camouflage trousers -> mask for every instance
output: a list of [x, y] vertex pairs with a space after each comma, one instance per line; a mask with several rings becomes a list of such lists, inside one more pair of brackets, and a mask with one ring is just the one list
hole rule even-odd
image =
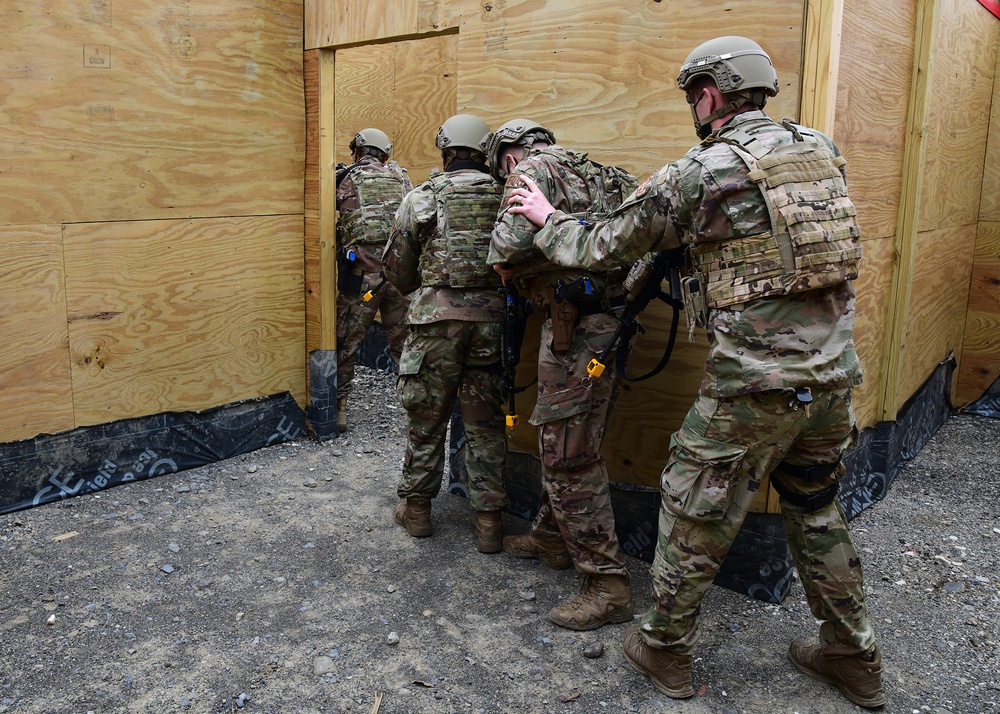
[[387, 281], [369, 302], [364, 301], [363, 294], [377, 286], [381, 280], [379, 273], [368, 273], [364, 277], [360, 295], [355, 296], [338, 293], [337, 300], [337, 397], [345, 397], [349, 394], [354, 375], [355, 355], [375, 319], [376, 313], [379, 313], [388, 338], [390, 352], [398, 365], [407, 332], [405, 321], [409, 300]]
[[[657, 547], [652, 568], [654, 604], [642, 619], [641, 629], [648, 645], [688, 655], [698, 639], [698, 621], [701, 602], [730, 548], [756, 492], [767, 486], [764, 478], [773, 472], [794, 496], [808, 496], [829, 489], [843, 476], [844, 466], [838, 461], [855, 436], [850, 390], [817, 391], [807, 413], [788, 391], [770, 391], [720, 399], [699, 396], [671, 441], [671, 452], [661, 480], [662, 499]], [[838, 499], [811, 511], [781, 498], [780, 505], [790, 549], [813, 615], [821, 621], [820, 640], [828, 654], [853, 654], [870, 649], [875, 643], [864, 598], [862, 569]], [[836, 469], [810, 480], [784, 471], [781, 462], [797, 467], [836, 463]]]
[[504, 452], [504, 417], [500, 387], [500, 355], [501, 323], [446, 320], [427, 324], [411, 325], [401, 359], [397, 395], [409, 418], [408, 441], [402, 473], [397, 492], [400, 498], [433, 498], [439, 491], [443, 478], [446, 430], [455, 402], [458, 397], [466, 436], [466, 463], [469, 479], [471, 503], [476, 510], [487, 511], [502, 510], [509, 504], [503, 483]]
[[570, 349], [563, 355], [551, 351], [552, 336], [551, 319], [542, 325], [538, 362], [538, 398], [529, 422], [539, 427], [539, 450], [542, 467], [541, 507], [532, 524], [531, 531], [536, 538], [564, 540], [578, 573], [627, 574], [625, 563], [620, 551], [611, 504], [608, 472], [600, 449], [621, 381], [612, 365], [599, 379], [591, 379], [585, 371], [590, 360], [599, 355], [610, 341], [618, 323], [611, 315], [602, 313], [580, 318]]

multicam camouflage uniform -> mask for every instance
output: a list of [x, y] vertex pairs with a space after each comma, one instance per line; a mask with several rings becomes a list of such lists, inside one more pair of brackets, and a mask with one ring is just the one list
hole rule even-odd
[[[391, 354], [398, 364], [406, 334], [404, 319], [409, 300], [390, 284], [383, 285], [369, 302], [362, 299], [365, 293], [377, 287], [381, 281], [381, 258], [395, 211], [402, 197], [413, 188], [409, 176], [393, 162], [384, 165], [371, 155], [362, 158], [348, 171], [337, 187], [336, 202], [339, 217], [337, 231], [339, 249], [353, 248], [357, 255], [357, 266], [365, 275], [358, 295], [349, 295], [339, 291], [337, 298], [337, 390], [339, 400], [349, 395], [354, 374], [355, 355], [378, 312], [386, 330]], [[389, 196], [382, 196], [379, 190], [373, 191], [374, 196], [366, 201], [363, 187], [372, 176], [392, 178], [386, 184]], [[399, 192], [393, 186], [398, 182]]]
[[[531, 533], [537, 540], [564, 540], [578, 573], [628, 576], [620, 550], [611, 506], [608, 473], [600, 448], [621, 383], [613, 369], [598, 380], [589, 379], [586, 368], [591, 359], [605, 350], [618, 324], [608, 311], [609, 301], [622, 295], [620, 271], [571, 269], [557, 266], [546, 259], [532, 244], [535, 228], [522, 216], [510, 213], [505, 208], [498, 217], [488, 259], [490, 263], [512, 263], [519, 290], [531, 300], [536, 310], [548, 309], [547, 289], [559, 283], [568, 284], [585, 277], [594, 285], [594, 297], [576, 301], [580, 316], [568, 351], [558, 353], [552, 350], [552, 320], [547, 318], [542, 328], [538, 361], [538, 399], [529, 423], [539, 427], [539, 449], [542, 468], [541, 507], [532, 524]], [[520, 183], [519, 174], [531, 177], [556, 208], [582, 218], [606, 213], [619, 204], [635, 183], [631, 176], [612, 168], [613, 186], [607, 182], [609, 173], [601, 174], [599, 166], [559, 145], [530, 150], [507, 181], [504, 201]]]
[[476, 511], [501, 511], [509, 502], [503, 485], [504, 423], [500, 385], [500, 355], [504, 299], [499, 295], [500, 279], [485, 260], [490, 233], [500, 204], [500, 188], [481, 164], [465, 161], [452, 164], [453, 170], [433, 176], [406, 196], [399, 208], [384, 258], [386, 277], [403, 292], [414, 291], [407, 318], [411, 330], [403, 349], [397, 393], [409, 416], [409, 438], [398, 492], [399, 498], [433, 498], [440, 489], [443, 474], [446, 427], [458, 396], [467, 439], [467, 466], [470, 484], [470, 499]]
[[[779, 125], [758, 110], [741, 113], [678, 161], [658, 171], [606, 220], [587, 226], [557, 212], [537, 234], [535, 243], [551, 260], [567, 266], [602, 267], [626, 264], [649, 251], [690, 243], [704, 311], [692, 299], [688, 312], [699, 311], [712, 343], [698, 397], [673, 440], [661, 483], [663, 499], [653, 573], [656, 602], [642, 620], [641, 634], [648, 645], [686, 656], [698, 638], [699, 604], [729, 549], [753, 497], [769, 473], [779, 490], [786, 534], [814, 616], [823, 621], [820, 636], [825, 654], [850, 656], [871, 649], [875, 643], [864, 600], [862, 571], [835, 489], [844, 469], [839, 459], [855, 435], [850, 389], [863, 379], [853, 340], [855, 302], [852, 282], [860, 256], [859, 233], [847, 192], [839, 150], [826, 135], [789, 124]], [[794, 151], [804, 148], [812, 152], [798, 164]]]

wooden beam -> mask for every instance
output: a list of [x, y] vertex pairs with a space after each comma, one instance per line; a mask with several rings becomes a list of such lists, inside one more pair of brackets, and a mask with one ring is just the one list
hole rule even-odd
[[934, 32], [939, 12], [939, 0], [918, 0], [915, 48], [903, 165], [901, 194], [896, 236], [896, 260], [892, 273], [892, 281], [886, 327], [887, 342], [884, 357], [881, 420], [894, 421], [896, 417], [901, 369], [910, 300], [911, 283], [913, 272], [913, 249], [918, 228], [917, 219], [923, 176], [922, 172], [924, 135], [927, 115], [928, 81], [933, 55]]
[[837, 100], [841, 39], [844, 9], [844, 0], [807, 0], [805, 7], [802, 83], [800, 107], [800, 122], [832, 136], [834, 132]]
[[337, 284], [336, 247], [335, 148], [334, 141], [336, 134], [335, 88], [335, 52], [323, 49], [320, 53], [320, 125], [319, 180], [320, 199], [319, 210], [320, 268], [319, 296], [321, 321], [319, 347], [322, 351], [336, 349], [336, 310]]

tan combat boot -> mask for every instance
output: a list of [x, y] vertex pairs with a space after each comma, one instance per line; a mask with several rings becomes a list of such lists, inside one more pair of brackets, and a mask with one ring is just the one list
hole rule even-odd
[[429, 500], [409, 498], [407, 500], [398, 504], [395, 513], [395, 522], [405, 528], [411, 537], [424, 537], [431, 536], [433, 532], [430, 520], [431, 512], [431, 504]]
[[655, 688], [669, 697], [676, 699], [685, 699], [694, 695], [691, 672], [691, 656], [677, 655], [661, 649], [656, 649], [646, 644], [640, 633], [639, 625], [634, 624], [625, 629], [622, 647], [626, 659], [634, 669], [650, 678]]
[[477, 511], [475, 518], [475, 530], [477, 538], [477, 550], [482, 553], [497, 553], [501, 551], [502, 531], [501, 511]]
[[627, 622], [631, 620], [633, 615], [633, 605], [627, 575], [615, 575], [589, 574], [586, 579], [580, 594], [567, 603], [554, 607], [549, 614], [549, 620], [564, 628], [580, 631], [586, 631], [595, 629], [606, 624]]
[[548, 540], [538, 539], [529, 533], [525, 535], [503, 537], [503, 551], [516, 558], [529, 559], [538, 559], [549, 568], [560, 570], [568, 568], [573, 564], [564, 540]]
[[337, 425], [339, 433], [345, 433], [347, 429], [347, 396], [342, 396], [337, 398]]
[[837, 687], [844, 696], [857, 705], [866, 708], [879, 708], [886, 704], [882, 686], [882, 669], [880, 651], [877, 645], [870, 652], [852, 656], [833, 656], [825, 654], [822, 647], [802, 639], [797, 639], [791, 643], [787, 657], [800, 671], [820, 681]]

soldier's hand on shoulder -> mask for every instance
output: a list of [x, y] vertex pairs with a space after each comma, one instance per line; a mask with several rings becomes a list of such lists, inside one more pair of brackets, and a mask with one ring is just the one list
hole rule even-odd
[[527, 175], [517, 175], [524, 187], [513, 188], [507, 200], [506, 207], [510, 213], [524, 215], [535, 227], [541, 227], [554, 209], [548, 199], [539, 189], [536, 183]]

